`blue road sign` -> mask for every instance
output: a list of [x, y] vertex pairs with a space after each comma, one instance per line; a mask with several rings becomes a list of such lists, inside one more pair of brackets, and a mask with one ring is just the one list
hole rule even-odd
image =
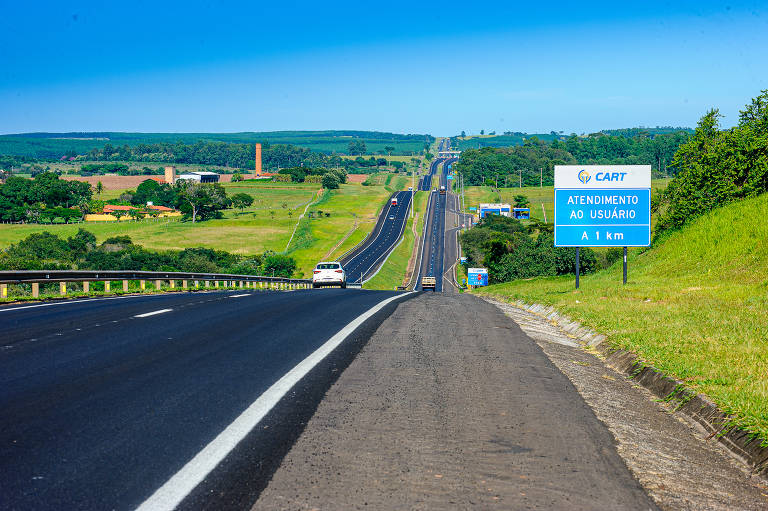
[[447, 177], [448, 180], [453, 180], [454, 178], [455, 177], [451, 174], [450, 173]]
[[468, 268], [468, 285], [477, 286], [488, 286], [488, 274], [487, 269], [483, 268]]
[[608, 166], [569, 166], [555, 166], [555, 246], [569, 247], [649, 246], [651, 233], [650, 194], [651, 169], [650, 165]]

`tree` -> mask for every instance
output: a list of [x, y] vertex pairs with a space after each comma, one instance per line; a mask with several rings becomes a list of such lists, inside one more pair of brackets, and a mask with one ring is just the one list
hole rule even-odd
[[366, 145], [364, 141], [360, 139], [356, 139], [349, 142], [348, 147], [348, 151], [350, 155], [361, 155], [366, 153], [367, 149]]
[[103, 183], [100, 181], [98, 181], [96, 185], [96, 189], [97, 195], [99, 195], [100, 196], [104, 189]]
[[288, 256], [269, 251], [264, 254], [262, 270], [264, 275], [269, 276], [291, 277], [296, 268], [296, 261], [292, 258]]
[[245, 193], [237, 193], [231, 197], [231, 202], [232, 206], [238, 208], [242, 210], [252, 205], [254, 201], [253, 197]]
[[134, 220], [139, 220], [139, 219], [144, 217], [144, 215], [140, 210], [136, 209], [133, 209], [128, 211], [128, 215]]
[[385, 146], [384, 149], [388, 156], [391, 156], [392, 152], [395, 151], [396, 148], [392, 146]]
[[323, 175], [322, 182], [323, 187], [327, 189], [338, 189], [340, 185], [340, 181], [337, 175], [330, 172]]
[[242, 174], [238, 173], [234, 173], [232, 177], [232, 182], [240, 182], [244, 180], [244, 178]]
[[514, 200], [514, 207], [519, 208], [524, 208], [528, 207], [530, 203], [528, 199], [525, 195], [519, 194], [521, 195], [516, 195], [513, 200]]
[[126, 211], [122, 210], [115, 210], [110, 213], [118, 220], [119, 222], [121, 218], [126, 215]]
[[463, 130], [462, 129], [460, 137], [461, 136], [463, 138], [467, 137], [466, 136], [466, 132]]
[[194, 224], [199, 216], [201, 220], [216, 217], [221, 209], [225, 209], [228, 203], [225, 190], [220, 184], [204, 184], [189, 180], [183, 180], [179, 182], [178, 189], [179, 199], [182, 204], [181, 211], [190, 215]]
[[480, 135], [484, 135], [485, 133], [484, 129], [481, 129], [480, 131]]

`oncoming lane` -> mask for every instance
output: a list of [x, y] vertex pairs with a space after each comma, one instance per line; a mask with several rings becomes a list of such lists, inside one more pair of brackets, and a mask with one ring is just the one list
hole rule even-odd
[[[1, 509], [135, 508], [168, 480], [279, 379], [356, 317], [395, 293], [388, 292], [327, 290], [323, 292], [299, 291], [289, 293], [255, 292], [232, 301], [233, 293], [182, 293], [161, 299], [91, 301], [41, 309], [9, 309], [0, 314], [0, 327], [7, 337], [0, 355], [0, 479], [3, 483], [0, 502]], [[256, 467], [266, 466], [272, 457], [268, 449], [284, 446], [285, 442], [267, 440], [249, 445], [245, 454], [235, 454]], [[31, 310], [46, 310], [48, 327], [30, 333], [26, 327], [36, 321]], [[293, 418], [314, 405], [305, 399], [285, 412]], [[232, 489], [247, 499], [254, 488]], [[276, 434], [281, 434], [280, 422], [271, 425]], [[164, 313], [145, 315], [165, 309]]]

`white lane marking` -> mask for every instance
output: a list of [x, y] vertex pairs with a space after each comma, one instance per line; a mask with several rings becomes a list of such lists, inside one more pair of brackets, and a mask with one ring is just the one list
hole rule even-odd
[[174, 309], [162, 309], [154, 311], [137, 315], [134, 316], [134, 318], [142, 318], [151, 316], [168, 312], [172, 311]]
[[79, 304], [97, 301], [118, 300], [145, 297], [156, 297], [165, 296], [162, 294], [147, 294], [145, 295], [136, 295], [104, 298], [82, 299], [62, 301], [50, 303], [45, 303], [25, 306], [6, 308], [0, 308], [0, 312], [9, 312], [26, 309], [33, 308], [53, 306], [73, 304]]
[[232, 295], [228, 297], [230, 298], [234, 298], [250, 296], [250, 293], [247, 293], [245, 294]]
[[360, 325], [389, 303], [411, 293], [405, 293], [383, 300], [348, 324], [316, 350], [287, 373], [268, 389], [201, 451], [137, 508], [137, 511], [173, 510], [196, 487], [201, 483], [204, 479], [268, 413], [283, 397], [297, 383], [313, 368], [344, 341]]

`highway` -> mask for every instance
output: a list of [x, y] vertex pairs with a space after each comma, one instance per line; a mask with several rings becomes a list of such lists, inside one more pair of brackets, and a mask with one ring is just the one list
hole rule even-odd
[[[452, 208], [456, 210], [455, 201], [455, 196], [449, 193], [443, 195], [438, 192], [433, 192], [430, 197], [427, 215], [425, 233], [421, 250], [422, 254], [419, 272], [419, 280], [415, 289], [421, 290], [420, 278], [426, 276], [436, 276], [435, 292], [443, 292], [445, 281], [443, 277], [446, 268], [452, 268], [457, 250], [455, 239], [455, 225], [451, 224], [453, 238], [449, 240], [447, 236], [446, 225], [446, 205], [453, 204]], [[447, 167], [457, 159], [436, 159], [431, 168], [431, 174], [438, 178], [438, 187], [445, 186], [448, 190]], [[449, 244], [450, 251], [446, 251], [446, 244]], [[437, 173], [438, 165], [441, 171]]]
[[398, 199], [398, 206], [391, 206], [390, 202], [384, 207], [370, 236], [361, 244], [340, 260], [347, 274], [347, 283], [361, 283], [370, 278], [384, 261], [388, 253], [395, 247], [403, 232], [408, 219], [408, 214], [412, 195], [411, 191], [400, 191], [395, 195]]
[[209, 452], [181, 478], [188, 483], [197, 477], [203, 482], [187, 492], [183, 485], [168, 482], [213, 441], [232, 442], [232, 432], [220, 440], [226, 429], [274, 384], [357, 317], [386, 298], [414, 296], [389, 292], [328, 289], [319, 291], [273, 292], [199, 292], [74, 301], [0, 308], [0, 411], [0, 509], [134, 509], [164, 486], [163, 500], [149, 502], [149, 509], [169, 503], [168, 493], [183, 497], [182, 507], [244, 508], [253, 501], [281, 456], [290, 446], [325, 391], [394, 304], [383, 309], [306, 376], [253, 428], [231, 452], [218, 450], [227, 456], [208, 473], [201, 467], [217, 458]]

